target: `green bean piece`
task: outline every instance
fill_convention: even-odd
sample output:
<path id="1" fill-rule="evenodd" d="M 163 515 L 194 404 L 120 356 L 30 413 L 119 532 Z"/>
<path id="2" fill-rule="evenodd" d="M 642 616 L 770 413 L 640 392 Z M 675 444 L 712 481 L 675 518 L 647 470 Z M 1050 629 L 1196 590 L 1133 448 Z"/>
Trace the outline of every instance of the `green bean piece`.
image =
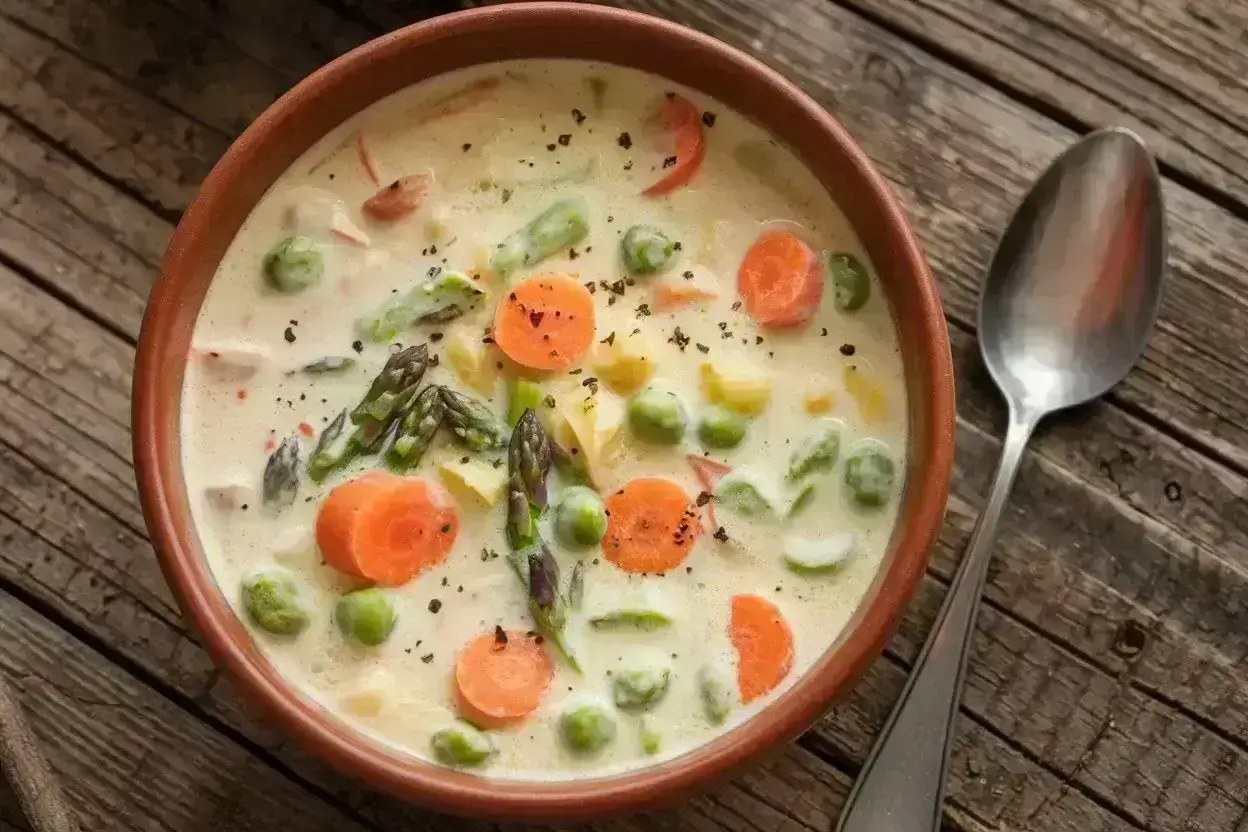
<path id="1" fill-rule="evenodd" d="M 254 623 L 268 632 L 281 635 L 296 635 L 305 629 L 311 621 L 293 574 L 284 568 L 273 566 L 265 566 L 256 569 L 243 578 L 241 588 L 244 607 Z"/>
<path id="2" fill-rule="evenodd" d="M 587 236 L 589 227 L 587 202 L 581 197 L 572 197 L 555 203 L 532 219 L 527 225 L 513 233 L 498 244 L 491 260 L 491 269 L 505 278 L 521 267 L 531 266 L 563 249 L 579 242 Z"/>
<path id="3" fill-rule="evenodd" d="M 362 318 L 357 322 L 357 330 L 362 337 L 377 343 L 390 343 L 403 331 L 412 326 L 431 323 L 443 323 L 459 318 L 481 301 L 485 293 L 467 275 L 456 271 L 445 271 L 432 278 L 419 284 L 407 292 L 392 295 L 373 316 Z"/>
<path id="4" fill-rule="evenodd" d="M 446 409 L 438 387 L 430 384 L 417 395 L 410 410 L 400 419 L 394 421 L 381 444 L 379 454 L 392 470 L 401 473 L 418 465 L 429 446 L 444 418 Z"/>
<path id="5" fill-rule="evenodd" d="M 697 681 L 706 716 L 715 725 L 722 724 L 738 702 L 736 683 L 729 672 L 719 664 L 708 664 L 699 669 Z"/>
<path id="6" fill-rule="evenodd" d="M 887 502 L 891 494 L 895 477 L 895 463 L 887 446 L 878 440 L 868 439 L 855 444 L 846 456 L 845 482 L 853 499 L 863 506 L 880 506 Z"/>
<path id="7" fill-rule="evenodd" d="M 397 622 L 397 615 L 392 598 L 386 591 L 376 587 L 370 587 L 349 592 L 340 598 L 336 606 L 336 618 L 343 633 L 353 637 L 361 643 L 370 646 L 380 645 L 388 639 Z"/>
<path id="8" fill-rule="evenodd" d="M 477 766 L 487 761 L 496 751 L 496 747 L 490 735 L 461 720 L 434 733 L 430 745 L 434 758 L 445 765 L 464 767 Z"/>
<path id="9" fill-rule="evenodd" d="M 489 451 L 502 448 L 507 440 L 508 430 L 485 404 L 471 397 L 443 385 L 440 389 L 443 402 L 446 408 L 444 419 L 446 425 L 462 444 L 475 451 Z"/>
<path id="10" fill-rule="evenodd" d="M 535 411 L 543 405 L 544 394 L 540 385 L 530 380 L 523 378 L 515 378 L 509 381 L 508 417 L 507 421 L 509 426 L 514 427 L 525 411 L 530 409 Z"/>
<path id="11" fill-rule="evenodd" d="M 599 543 L 606 531 L 607 519 L 603 501 L 596 492 L 586 486 L 573 486 L 563 491 L 555 508 L 554 519 L 554 529 L 556 537 L 564 544 L 571 547 L 584 547 L 593 546 Z"/>
<path id="12" fill-rule="evenodd" d="M 324 258 L 319 246 L 309 237 L 298 235 L 285 238 L 275 245 L 263 258 L 263 272 L 270 286 L 283 293 L 297 293 L 319 283 L 324 271 Z"/>
<path id="13" fill-rule="evenodd" d="M 646 710 L 661 701 L 669 689 L 671 673 L 669 668 L 640 667 L 618 670 L 612 673 L 612 692 L 614 704 L 622 710 Z"/>
<path id="14" fill-rule="evenodd" d="M 688 414 L 683 402 L 675 393 L 652 386 L 634 395 L 628 402 L 627 413 L 631 429 L 638 437 L 656 444 L 673 445 L 679 443 L 683 438 L 688 425 Z"/>
<path id="15" fill-rule="evenodd" d="M 748 420 L 743 416 L 721 406 L 713 406 L 703 414 L 698 427 L 698 437 L 705 448 L 728 449 L 736 447 L 744 440 L 748 426 Z"/>
<path id="16" fill-rule="evenodd" d="M 725 474 L 714 487 L 713 495 L 718 505 L 731 512 L 747 518 L 764 519 L 774 519 L 778 514 L 776 500 L 754 472 L 744 467 Z"/>
<path id="17" fill-rule="evenodd" d="M 299 371 L 306 374 L 315 375 L 335 374 L 353 368 L 357 362 L 353 358 L 338 356 L 325 356 L 301 367 Z"/>
<path id="18" fill-rule="evenodd" d="M 840 434 L 843 426 L 835 420 L 830 420 L 820 432 L 805 439 L 791 454 L 787 478 L 791 482 L 796 482 L 814 473 L 833 469 L 838 457 L 840 448 Z"/>
<path id="19" fill-rule="evenodd" d="M 610 629 L 622 627 L 633 627 L 638 629 L 647 630 L 657 629 L 671 625 L 673 621 L 670 615 L 660 610 L 636 606 L 630 607 L 626 606 L 595 614 L 589 618 L 590 624 L 599 629 Z"/>
<path id="20" fill-rule="evenodd" d="M 866 269 L 858 259 L 852 254 L 841 252 L 826 257 L 826 267 L 833 284 L 834 297 L 838 308 L 844 311 L 854 311 L 863 306 L 870 297 L 870 280 Z"/>
<path id="21" fill-rule="evenodd" d="M 262 499 L 264 504 L 276 508 L 283 508 L 293 504 L 299 488 L 300 443 L 297 436 L 293 435 L 284 439 L 268 459 L 263 475 L 262 484 Z"/>
<path id="22" fill-rule="evenodd" d="M 676 250 L 674 241 L 659 229 L 646 225 L 635 225 L 628 229 L 621 239 L 620 248 L 621 258 L 626 270 L 635 275 L 643 276 L 660 272 L 672 264 Z"/>
<path id="23" fill-rule="evenodd" d="M 639 736 L 642 749 L 646 755 L 655 755 L 661 750 L 662 744 L 662 736 L 653 720 L 647 717 L 643 717 L 639 722 Z"/>
<path id="24" fill-rule="evenodd" d="M 559 717 L 559 732 L 566 745 L 574 751 L 588 754 L 598 752 L 615 739 L 617 729 L 616 718 L 608 706 L 594 698 L 584 697 L 570 697 L 570 701 L 566 703 Z"/>
<path id="25" fill-rule="evenodd" d="M 347 423 L 348 411 L 344 409 L 320 434 L 315 448 L 309 459 L 308 468 L 309 477 L 315 482 L 320 483 L 332 472 L 343 467 L 355 457 L 357 450 L 350 439 L 352 435 L 344 430 Z"/>

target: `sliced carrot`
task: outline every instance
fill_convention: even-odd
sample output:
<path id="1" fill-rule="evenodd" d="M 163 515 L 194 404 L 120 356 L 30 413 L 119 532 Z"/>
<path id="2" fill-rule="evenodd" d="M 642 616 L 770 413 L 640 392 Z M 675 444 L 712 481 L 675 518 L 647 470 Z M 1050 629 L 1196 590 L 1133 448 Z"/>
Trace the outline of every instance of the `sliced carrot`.
<path id="1" fill-rule="evenodd" d="M 417 209 L 428 191 L 429 177 L 423 173 L 403 177 L 382 188 L 363 203 L 363 212 L 374 221 L 393 222 L 407 217 Z"/>
<path id="2" fill-rule="evenodd" d="M 380 180 L 370 151 L 366 143 L 362 132 L 357 132 L 355 136 L 355 141 L 358 157 L 361 165 L 367 175 L 374 184 L 380 184 Z"/>
<path id="3" fill-rule="evenodd" d="M 659 180 L 644 190 L 643 195 L 654 196 L 665 194 L 688 182 L 701 164 L 705 155 L 705 143 L 702 131 L 701 116 L 696 106 L 683 97 L 672 95 L 665 100 L 660 111 L 660 120 L 664 128 L 672 134 L 674 142 L 673 154 L 664 160 L 664 174 Z"/>
<path id="4" fill-rule="evenodd" d="M 429 101 L 416 115 L 416 123 L 421 124 L 437 119 L 461 113 L 493 97 L 494 90 L 501 84 L 501 77 L 491 76 L 473 82 L 464 87 Z"/>
<path id="5" fill-rule="evenodd" d="M 796 235 L 785 229 L 768 230 L 760 235 L 747 252 L 738 272 L 738 286 L 748 313 L 762 326 L 775 328 L 798 326 L 808 323 L 816 312 L 823 294 L 822 268 L 817 254 Z"/>
<path id="6" fill-rule="evenodd" d="M 713 492 L 719 480 L 732 470 L 731 466 L 705 457 L 693 452 L 686 454 L 686 459 L 702 487 L 703 492 L 709 494 Z M 707 503 L 707 517 L 713 530 L 718 527 L 715 511 L 714 502 Z"/>
<path id="7" fill-rule="evenodd" d="M 730 639 L 738 655 L 738 683 L 742 701 L 747 703 L 774 690 L 791 670 L 794 649 L 791 629 L 778 608 L 771 602 L 757 595 L 744 594 L 732 596 L 731 615 L 729 630 Z"/>
<path id="8" fill-rule="evenodd" d="M 403 477 L 381 472 L 371 472 L 336 487 L 321 507 L 316 522 L 317 543 L 327 563 L 342 572 L 385 585 L 396 586 L 405 583 L 417 574 L 445 560 L 457 535 L 459 523 L 458 513 L 448 493 L 437 483 L 418 477 Z"/>
<path id="9" fill-rule="evenodd" d="M 539 638 L 516 631 L 504 631 L 500 629 L 477 636 L 465 645 L 457 655 L 455 669 L 455 692 L 460 709 L 468 720 L 482 727 L 493 728 L 502 727 L 523 717 L 537 708 L 554 675 L 554 663 Z"/>
<path id="10" fill-rule="evenodd" d="M 360 236 L 352 230 L 346 228 L 332 227 L 330 230 L 330 234 L 337 239 L 350 244 L 367 247 L 370 241 L 365 237 Z"/>
<path id="11" fill-rule="evenodd" d="M 655 311 L 664 312 L 673 310 L 689 304 L 715 299 L 718 295 L 714 292 L 690 285 L 674 284 L 660 284 L 654 291 L 653 307 Z"/>
<path id="12" fill-rule="evenodd" d="M 592 296 L 584 286 L 570 276 L 555 274 L 534 275 L 517 283 L 499 302 L 493 329 L 494 342 L 510 359 L 527 368 L 541 370 L 555 370 L 567 368 L 581 359 L 595 340 L 595 314 Z"/>
<path id="13" fill-rule="evenodd" d="M 689 553 L 701 530 L 699 513 L 683 489 L 672 481 L 657 477 L 642 477 L 631 480 L 604 500 L 608 521 L 602 544 L 605 557 L 626 572 L 665 572 L 677 566 Z"/>

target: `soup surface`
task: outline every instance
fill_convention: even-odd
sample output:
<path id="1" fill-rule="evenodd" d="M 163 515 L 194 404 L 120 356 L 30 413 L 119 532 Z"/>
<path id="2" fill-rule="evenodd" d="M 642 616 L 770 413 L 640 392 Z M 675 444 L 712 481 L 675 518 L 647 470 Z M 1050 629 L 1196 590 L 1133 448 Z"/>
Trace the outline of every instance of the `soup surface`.
<path id="1" fill-rule="evenodd" d="M 874 576 L 892 531 L 904 470 L 906 407 L 896 332 L 868 260 L 839 209 L 797 159 L 746 119 L 702 95 L 634 70 L 582 62 L 533 60 L 479 67 L 429 80 L 369 107 L 318 143 L 289 169 L 251 213 L 217 271 L 197 322 L 183 393 L 183 463 L 197 531 L 217 581 L 272 662 L 293 684 L 357 728 L 418 757 L 508 777 L 555 778 L 615 772 L 679 755 L 744 721 L 792 684 L 837 639 Z"/>

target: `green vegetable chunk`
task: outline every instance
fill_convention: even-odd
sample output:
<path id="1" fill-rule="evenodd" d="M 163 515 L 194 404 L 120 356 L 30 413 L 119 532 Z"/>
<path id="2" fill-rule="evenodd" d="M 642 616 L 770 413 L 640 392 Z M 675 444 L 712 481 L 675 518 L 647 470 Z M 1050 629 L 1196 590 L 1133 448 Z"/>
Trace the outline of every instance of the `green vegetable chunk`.
<path id="1" fill-rule="evenodd" d="M 795 482 L 811 474 L 832 469 L 838 458 L 840 447 L 840 433 L 843 426 L 838 421 L 830 420 L 821 432 L 806 439 L 791 455 L 787 478 L 790 482 Z"/>
<path id="2" fill-rule="evenodd" d="M 335 615 L 339 625 L 344 634 L 352 636 L 363 644 L 370 646 L 380 645 L 388 639 L 397 622 L 397 616 L 391 596 L 383 589 L 371 587 L 349 592 L 341 597 L 337 603 Z"/>
<path id="3" fill-rule="evenodd" d="M 787 566 L 793 571 L 801 573 L 821 573 L 837 571 L 847 563 L 856 550 L 858 543 L 858 535 L 851 531 L 843 531 L 812 539 L 792 535 L 786 536 L 782 543 L 783 557 Z"/>
<path id="4" fill-rule="evenodd" d="M 502 448 L 507 441 L 509 431 L 485 404 L 473 398 L 443 385 L 440 393 L 446 409 L 444 417 L 445 423 L 462 444 L 475 451 L 490 451 Z"/>
<path id="5" fill-rule="evenodd" d="M 636 275 L 647 275 L 656 273 L 666 268 L 671 264 L 676 250 L 674 241 L 659 229 L 645 225 L 635 225 L 628 229 L 621 239 L 620 248 L 622 262 L 629 272 Z"/>
<path id="6" fill-rule="evenodd" d="M 855 444 L 846 456 L 845 482 L 853 499 L 859 504 L 869 506 L 879 506 L 887 502 L 892 491 L 895 475 L 895 463 L 887 446 L 878 440 L 868 439 Z"/>
<path id="7" fill-rule="evenodd" d="M 834 296 L 837 307 L 845 311 L 855 311 L 866 303 L 870 295 L 870 280 L 866 269 L 854 255 L 841 252 L 826 257 L 826 267 L 833 284 Z"/>
<path id="8" fill-rule="evenodd" d="M 556 202 L 534 218 L 529 224 L 510 235 L 498 244 L 491 260 L 491 268 L 502 277 L 507 277 L 519 268 L 531 266 L 565 248 L 579 242 L 587 236 L 589 228 L 587 202 L 579 196 Z"/>
<path id="9" fill-rule="evenodd" d="M 269 458 L 264 471 L 262 483 L 263 487 L 262 496 L 264 504 L 278 508 L 290 506 L 297 496 L 299 485 L 300 444 L 297 436 L 286 437 Z"/>
<path id="10" fill-rule="evenodd" d="M 738 702 L 736 682 L 725 668 L 717 664 L 707 664 L 698 671 L 697 683 L 707 718 L 715 725 L 722 724 Z"/>
<path id="11" fill-rule="evenodd" d="M 269 285 L 282 293 L 298 293 L 318 283 L 322 277 L 324 269 L 324 258 L 319 246 L 309 237 L 296 235 L 281 240 L 263 258 L 263 271 Z"/>
<path id="12" fill-rule="evenodd" d="M 674 393 L 651 386 L 633 396 L 627 403 L 627 413 L 631 429 L 639 438 L 658 444 L 673 445 L 682 441 L 688 425 L 688 413 L 681 399 Z"/>
<path id="13" fill-rule="evenodd" d="M 463 721 L 457 721 L 452 725 L 441 729 L 432 736 L 430 746 L 435 759 L 446 765 L 468 767 L 482 764 L 495 753 L 496 747 L 490 735 Z"/>
<path id="14" fill-rule="evenodd" d="M 660 732 L 651 719 L 644 717 L 640 720 L 639 729 L 639 736 L 642 749 L 645 754 L 650 755 L 656 754 L 661 750 L 662 742 L 662 737 Z"/>
<path id="15" fill-rule="evenodd" d="M 325 356 L 301 367 L 299 371 L 311 375 L 317 375 L 332 374 L 345 371 L 355 366 L 357 362 L 353 358 L 337 356 Z"/>
<path id="16" fill-rule="evenodd" d="M 523 378 L 515 378 L 509 382 L 508 415 L 507 421 L 509 426 L 514 427 L 526 409 L 537 411 L 543 404 L 544 395 L 541 386 L 534 382 Z"/>
<path id="17" fill-rule="evenodd" d="M 446 410 L 439 387 L 430 384 L 417 396 L 410 409 L 403 418 L 394 421 L 381 444 L 379 454 L 392 470 L 401 473 L 417 465 L 428 448 L 444 418 Z"/>
<path id="18" fill-rule="evenodd" d="M 373 316 L 358 319 L 356 326 L 360 336 L 376 343 L 390 343 L 403 331 L 414 325 L 447 322 L 462 316 L 480 301 L 485 293 L 468 276 L 456 271 L 446 271 L 433 278 L 419 284 L 408 292 L 392 295 Z"/>
<path id="19" fill-rule="evenodd" d="M 615 739 L 617 730 L 616 718 L 611 709 L 604 703 L 592 697 L 570 697 L 559 717 L 559 731 L 562 738 L 569 748 L 579 753 L 594 753 L 599 751 Z"/>
<path id="20" fill-rule="evenodd" d="M 592 546 L 599 543 L 606 531 L 607 520 L 603 501 L 596 492 L 586 486 L 574 486 L 563 491 L 555 508 L 554 521 L 554 529 L 557 538 L 566 545 L 574 547 Z"/>
<path id="21" fill-rule="evenodd" d="M 666 694 L 669 688 L 671 674 L 669 668 L 639 667 L 615 671 L 612 675 L 612 690 L 614 705 L 622 710 L 645 710 L 657 704 Z"/>
<path id="22" fill-rule="evenodd" d="M 715 486 L 713 494 L 718 504 L 727 510 L 740 516 L 755 519 L 774 519 L 779 515 L 778 508 L 779 502 L 757 473 L 747 468 L 738 468 L 724 475 Z"/>
<path id="23" fill-rule="evenodd" d="M 425 344 L 411 346 L 391 355 L 363 398 L 350 413 L 350 421 L 357 426 L 351 437 L 351 443 L 358 452 L 371 452 L 377 450 L 391 423 L 403 417 L 416 398 L 420 383 L 428 365 L 428 351 Z"/>
<path id="24" fill-rule="evenodd" d="M 674 622 L 672 616 L 663 609 L 662 597 L 652 590 L 651 586 L 626 592 L 607 604 L 597 605 L 589 617 L 590 624 L 597 628 L 633 627 L 643 629 L 655 629 L 668 626 Z"/>
<path id="25" fill-rule="evenodd" d="M 259 567 L 242 579 L 241 587 L 243 604 L 250 618 L 261 628 L 271 633 L 282 635 L 296 635 L 306 628 L 310 622 L 310 616 L 305 606 L 293 574 L 284 568 L 273 566 Z"/>
<path id="26" fill-rule="evenodd" d="M 795 517 L 807 508 L 814 498 L 815 492 L 815 486 L 811 483 L 805 483 L 799 487 L 797 492 L 789 502 L 787 510 L 787 518 L 791 518 Z"/>
<path id="27" fill-rule="evenodd" d="M 354 457 L 356 449 L 351 444 L 351 434 L 344 431 L 347 420 L 348 412 L 344 409 L 322 432 L 318 439 L 317 444 L 309 460 L 308 467 L 309 476 L 315 482 L 320 482 L 333 471 L 344 466 Z"/>
<path id="28" fill-rule="evenodd" d="M 718 449 L 730 449 L 740 444 L 745 437 L 748 426 L 748 420 L 739 414 L 720 406 L 714 406 L 706 411 L 700 421 L 698 428 L 698 436 L 704 447 Z"/>

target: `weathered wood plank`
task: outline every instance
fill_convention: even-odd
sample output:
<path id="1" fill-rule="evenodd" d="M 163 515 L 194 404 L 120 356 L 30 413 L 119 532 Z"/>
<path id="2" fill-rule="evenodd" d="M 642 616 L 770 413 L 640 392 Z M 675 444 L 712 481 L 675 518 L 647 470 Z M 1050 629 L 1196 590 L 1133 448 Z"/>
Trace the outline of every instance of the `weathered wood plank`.
<path id="1" fill-rule="evenodd" d="M 1128 6 L 1114 0 L 1045 0 L 1021 4 L 1004 0 L 835 0 L 884 20 L 917 42 L 957 59 L 983 76 L 1091 126 L 1122 124 L 1138 131 L 1168 164 L 1222 191 L 1242 205 L 1248 202 L 1248 61 L 1243 47 L 1248 35 L 1248 10 L 1242 4 L 1205 0 L 1145 0 Z"/>

